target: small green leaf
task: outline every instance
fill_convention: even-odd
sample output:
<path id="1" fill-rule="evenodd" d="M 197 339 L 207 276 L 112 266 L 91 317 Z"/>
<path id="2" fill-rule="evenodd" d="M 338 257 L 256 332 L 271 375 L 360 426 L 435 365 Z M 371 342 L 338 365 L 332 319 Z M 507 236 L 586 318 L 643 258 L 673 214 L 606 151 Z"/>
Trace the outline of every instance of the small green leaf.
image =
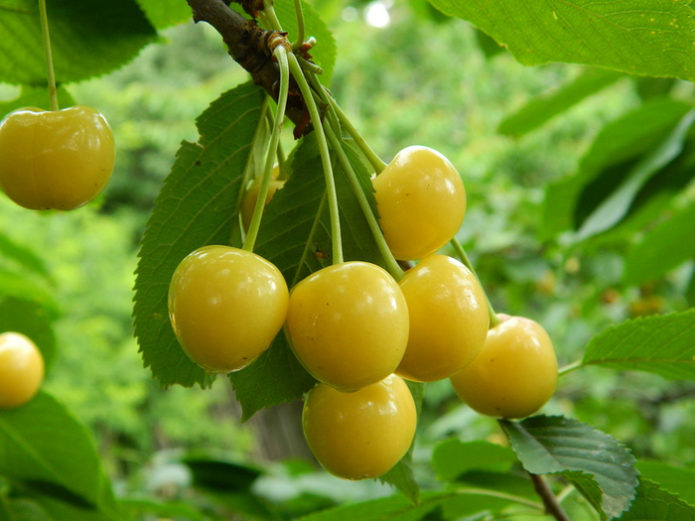
<path id="1" fill-rule="evenodd" d="M 56 80 L 60 83 L 73 82 L 103 74 L 123 65 L 135 57 L 141 48 L 155 40 L 156 32 L 134 0 L 102 0 L 96 5 L 90 0 L 65 0 L 58 2 L 47 2 L 47 6 Z M 0 82 L 39 86 L 46 85 L 46 73 L 45 56 L 38 12 L 38 2 L 31 0 L 4 0 L 0 9 Z"/>
<path id="2" fill-rule="evenodd" d="M 609 229 L 621 220 L 627 213 L 634 199 L 640 190 L 652 176 L 673 160 L 682 152 L 687 134 L 695 120 L 695 109 L 685 115 L 674 129 L 656 149 L 642 158 L 631 170 L 623 182 L 609 195 L 598 206 L 584 221 L 577 235 L 578 240 L 582 240 Z"/>
<path id="3" fill-rule="evenodd" d="M 575 484 L 593 505 L 609 516 L 615 517 L 628 508 L 634 496 L 637 483 L 637 473 L 634 467 L 634 459 L 630 452 L 610 436 L 576 420 L 557 416 L 537 416 L 518 422 L 500 421 L 521 463 L 528 472 L 536 474 L 560 474 Z"/>
<path id="4" fill-rule="evenodd" d="M 678 211 L 667 220 L 650 230 L 641 241 L 632 247 L 625 258 L 625 279 L 627 283 L 637 285 L 657 278 L 686 261 L 695 257 L 695 241 L 684 241 L 683 234 L 695 221 L 695 203 Z"/>
<path id="5" fill-rule="evenodd" d="M 0 411 L 0 474 L 14 482 L 21 484 L 28 490 L 32 490 L 32 483 L 53 483 L 57 489 L 62 488 L 82 500 L 83 504 L 93 509 L 114 504 L 110 486 L 100 466 L 100 461 L 93 442 L 87 429 L 70 415 L 66 409 L 47 393 L 39 392 L 31 401 L 18 408 Z M 44 490 L 40 487 L 35 490 L 40 493 Z"/>
<path id="6" fill-rule="evenodd" d="M 179 262 L 191 251 L 208 244 L 227 244 L 233 227 L 236 223 L 237 203 L 244 169 L 251 147 L 252 138 L 260 117 L 263 96 L 259 88 L 250 84 L 244 84 L 222 95 L 196 121 L 201 138 L 197 144 L 184 142 L 178 152 L 176 161 L 157 198 L 155 208 L 148 222 L 141 245 L 136 273 L 134 315 L 135 332 L 145 364 L 151 368 L 154 376 L 164 385 L 177 383 L 188 387 L 196 383 L 206 386 L 210 384 L 212 378 L 187 357 L 177 342 L 169 321 L 167 298 L 170 279 Z"/>
<path id="7" fill-rule="evenodd" d="M 56 350 L 56 342 L 52 322 L 53 318 L 42 305 L 31 301 L 8 296 L 2 294 L 2 286 L 0 277 L 0 333 L 7 331 L 22 333 L 33 341 L 41 352 L 46 366 L 50 367 L 54 359 Z"/>
<path id="8" fill-rule="evenodd" d="M 671 494 L 663 490 L 656 484 L 646 479 L 642 479 L 637 490 L 637 495 L 630 509 L 615 521 L 695 521 L 695 507 L 691 506 L 684 502 L 678 497 Z"/>
<path id="9" fill-rule="evenodd" d="M 584 365 L 596 365 L 621 370 L 635 370 L 657 374 L 668 379 L 695 380 L 695 308 L 687 311 L 660 316 L 637 318 L 608 328 L 593 338 L 588 345 L 582 363 Z"/>
<path id="10" fill-rule="evenodd" d="M 479 470 L 499 472 L 507 472 L 516 461 L 516 457 L 512 449 L 488 442 L 477 440 L 478 441 L 463 442 L 457 439 L 447 439 L 435 446 L 432 456 L 433 467 L 439 480 L 452 481 L 463 474 L 473 470 Z"/>
<path id="11" fill-rule="evenodd" d="M 192 12 L 187 3 L 180 0 L 136 0 L 147 16 L 152 25 L 158 29 L 163 29 L 167 27 L 187 21 L 192 20 Z"/>
<path id="12" fill-rule="evenodd" d="M 415 479 L 412 467 L 412 446 L 411 449 L 394 467 L 385 474 L 379 477 L 379 481 L 393 486 L 401 492 L 406 497 L 416 504 L 418 501 L 420 491 L 419 486 Z"/>
<path id="13" fill-rule="evenodd" d="M 295 521 L 419 521 L 440 505 L 442 501 L 448 494 L 436 492 L 427 492 L 422 494 L 419 504 L 414 504 L 405 497 L 401 495 L 371 500 L 355 504 L 346 505 L 328 509 L 299 518 Z"/>
<path id="14" fill-rule="evenodd" d="M 511 115 L 506 116 L 499 125 L 497 131 L 502 134 L 517 137 L 527 133 L 541 126 L 554 117 L 566 111 L 581 101 L 621 79 L 624 75 L 616 72 L 599 69 L 587 69 L 575 79 L 564 85 L 552 91 L 533 98 Z"/>
<path id="15" fill-rule="evenodd" d="M 657 484 L 665 490 L 680 497 L 680 499 L 695 507 L 695 470 L 671 465 L 657 461 L 647 461 L 643 460 L 637 462 L 636 468 L 640 472 L 642 480 L 648 480 Z"/>
<path id="16" fill-rule="evenodd" d="M 471 22 L 508 49 L 517 60 L 526 65 L 534 65 L 557 61 L 586 64 L 618 70 L 632 74 L 675 77 L 695 81 L 695 56 L 692 51 L 695 29 L 692 6 L 687 2 L 674 2 L 670 0 L 616 0 L 609 2 L 594 2 L 590 0 L 548 0 L 541 2 L 522 2 L 503 0 L 492 3 L 486 0 L 429 0 L 433 5 L 447 15 L 460 17 Z"/>

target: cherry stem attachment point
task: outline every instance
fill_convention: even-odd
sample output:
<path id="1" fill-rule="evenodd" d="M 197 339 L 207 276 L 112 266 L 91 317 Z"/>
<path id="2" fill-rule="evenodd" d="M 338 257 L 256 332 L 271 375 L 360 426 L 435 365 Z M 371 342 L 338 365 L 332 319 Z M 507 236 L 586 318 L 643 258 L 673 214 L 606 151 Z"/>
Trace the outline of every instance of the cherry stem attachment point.
<path id="1" fill-rule="evenodd" d="M 46 61 L 48 86 L 49 90 L 50 104 L 50 108 L 53 112 L 59 110 L 57 91 L 52 54 L 52 50 L 48 22 L 48 18 L 46 6 L 46 0 L 39 0 L 39 10 Z"/>
<path id="2" fill-rule="evenodd" d="M 450 242 L 461 261 L 473 274 L 478 280 L 482 288 L 482 283 L 464 249 L 456 237 L 453 237 Z M 491 329 L 501 322 L 498 318 L 487 294 L 483 288 L 486 298 L 488 308 L 489 320 L 489 328 Z"/>
<path id="3" fill-rule="evenodd" d="M 290 70 L 298 86 L 306 104 L 315 132 L 321 158 L 325 181 L 331 226 L 332 258 L 333 264 L 343 263 L 344 259 L 343 254 L 337 193 L 328 146 L 322 120 L 310 86 L 307 81 L 295 55 L 290 52 L 289 59 Z"/>
<path id="4" fill-rule="evenodd" d="M 280 71 L 280 91 L 278 97 L 278 104 L 271 133 L 270 142 L 266 155 L 259 191 L 247 234 L 242 249 L 253 252 L 259 229 L 272 175 L 272 171 L 284 119 L 289 87 L 289 68 L 286 50 L 283 45 L 279 45 L 274 49 L 273 54 L 277 59 Z"/>

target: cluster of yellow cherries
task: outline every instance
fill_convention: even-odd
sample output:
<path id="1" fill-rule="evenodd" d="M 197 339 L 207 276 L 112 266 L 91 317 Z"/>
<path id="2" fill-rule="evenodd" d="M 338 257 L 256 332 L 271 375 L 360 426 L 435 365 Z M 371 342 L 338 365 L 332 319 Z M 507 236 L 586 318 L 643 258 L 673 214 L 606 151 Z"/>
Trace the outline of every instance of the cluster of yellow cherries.
<path id="1" fill-rule="evenodd" d="M 174 332 L 187 355 L 210 373 L 226 373 L 243 369 L 263 353 L 283 326 L 293 352 L 304 367 L 319 383 L 305 395 L 302 421 L 305 437 L 314 455 L 327 471 L 347 479 L 374 478 L 386 473 L 407 453 L 415 435 L 417 416 L 414 400 L 404 379 L 423 383 L 450 378 L 457 394 L 476 411 L 496 417 L 519 418 L 535 412 L 553 395 L 557 377 L 557 363 L 551 340 L 540 325 L 523 317 L 491 316 L 485 294 L 475 274 L 459 260 L 434 253 L 451 240 L 463 222 L 467 196 L 459 173 L 443 155 L 427 147 L 413 146 L 402 150 L 373 180 L 381 230 L 394 258 L 405 261 L 419 260 L 398 282 L 382 267 L 362 261 L 341 262 L 316 271 L 289 290 L 281 273 L 272 263 L 252 252 L 221 245 L 204 246 L 185 257 L 175 270 L 169 289 L 169 313 Z"/>

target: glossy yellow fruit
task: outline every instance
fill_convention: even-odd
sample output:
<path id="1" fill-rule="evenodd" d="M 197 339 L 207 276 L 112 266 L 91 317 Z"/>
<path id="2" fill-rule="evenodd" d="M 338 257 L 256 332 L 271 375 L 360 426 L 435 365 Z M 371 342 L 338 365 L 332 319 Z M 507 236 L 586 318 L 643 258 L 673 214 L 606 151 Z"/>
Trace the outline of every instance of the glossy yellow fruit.
<path id="1" fill-rule="evenodd" d="M 38 390 L 43 380 L 44 374 L 44 368 L 43 357 L 34 343 L 28 338 L 22 334 L 13 332 L 0 333 L 0 408 L 11 408 L 19 406 L 31 400 Z"/>
<path id="2" fill-rule="evenodd" d="M 486 415 L 505 418 L 523 418 L 540 409 L 553 395 L 557 384 L 557 360 L 551 340 L 544 329 L 537 323 L 524 317 L 510 317 L 491 329 L 482 350 L 470 364 L 451 378 L 452 385 L 459 397 L 475 410 Z"/>
<path id="3" fill-rule="evenodd" d="M 289 298 L 287 285 L 280 271 L 271 263 L 256 254 L 233 247 L 214 245 L 200 248 L 183 259 L 174 272 L 169 289 L 169 314 L 173 329 L 186 354 L 195 362 L 211 373 L 236 371 L 247 366 L 268 348 L 284 322 Z"/>
<path id="4" fill-rule="evenodd" d="M 297 284 L 291 292 L 286 325 L 291 345 L 298 359 L 315 378 L 344 391 L 354 390 L 382 380 L 396 369 L 405 351 L 408 335 L 408 313 L 406 301 L 397 283 L 385 270 L 373 264 L 356 261 L 329 266 L 314 273 Z"/>
<path id="5" fill-rule="evenodd" d="M 439 152 L 423 146 L 412 146 L 401 150 L 383 171 L 373 181 L 382 231 L 391 251 L 397 259 L 406 260 L 420 259 L 438 250 L 454 236 L 462 224 L 466 207 L 466 193 L 460 176 L 453 165 Z"/>
<path id="6" fill-rule="evenodd" d="M 324 384 L 319 384 L 308 393 L 305 401 L 302 418 L 304 434 L 310 448 L 317 459 L 327 471 L 342 478 L 354 480 L 379 477 L 389 471 L 407 452 L 414 437 L 417 420 L 416 409 L 411 393 L 403 380 L 394 374 L 381 381 L 350 393 L 344 393 Z"/>
<path id="7" fill-rule="evenodd" d="M 426 382 L 447 378 L 458 372 L 476 356 L 485 342 L 489 325 L 489 316 L 485 294 L 476 277 L 459 261 L 443 255 L 429 255 L 405 273 L 400 285 L 408 305 L 410 324 L 408 345 L 404 356 L 396 372 L 400 376 L 412 380 Z"/>
<path id="8" fill-rule="evenodd" d="M 246 192 L 241 204 L 241 210 L 242 222 L 245 230 L 248 230 L 256 204 L 258 198 L 260 187 L 260 179 L 256 179 Z M 285 181 L 271 180 L 269 184 L 268 190 L 265 201 L 266 206 L 271 201 L 276 192 L 284 187 Z"/>
<path id="9" fill-rule="evenodd" d="M 70 210 L 86 204 L 99 194 L 106 185 L 112 173 L 115 159 L 115 146 L 112 132 L 104 116 L 92 108 L 84 106 L 76 106 L 58 111 L 44 111 L 33 108 L 16 111 L 8 115 L 0 125 L 0 187 L 11 200 L 26 208 Z"/>

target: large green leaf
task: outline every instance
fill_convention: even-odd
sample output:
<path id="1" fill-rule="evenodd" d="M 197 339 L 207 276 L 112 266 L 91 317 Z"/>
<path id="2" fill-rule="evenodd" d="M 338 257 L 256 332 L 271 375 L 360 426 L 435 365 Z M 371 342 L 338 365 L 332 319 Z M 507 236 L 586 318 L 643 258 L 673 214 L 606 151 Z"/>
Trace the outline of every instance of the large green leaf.
<path id="1" fill-rule="evenodd" d="M 695 241 L 684 240 L 683 235 L 695 224 L 695 203 L 678 211 L 669 218 L 652 229 L 644 236 L 642 240 L 633 246 L 628 253 L 625 260 L 625 281 L 632 284 L 638 284 L 655 279 L 684 262 L 695 257 Z"/>
<path id="2" fill-rule="evenodd" d="M 87 0 L 62 0 L 58 2 L 47 2 L 47 6 L 56 78 L 58 82 L 74 82 L 105 73 L 123 65 L 134 57 L 142 47 L 155 40 L 156 32 L 134 0 L 103 0 L 97 3 Z M 34 0 L 4 0 L 0 8 L 0 82 L 40 86 L 46 84 L 46 65 L 38 12 L 38 2 Z"/>
<path id="3" fill-rule="evenodd" d="M 523 64 L 534 65 L 556 61 L 589 64 L 618 70 L 632 74 L 674 77 L 695 80 L 695 55 L 692 51 L 695 40 L 695 21 L 690 3 L 670 0 L 616 0 L 609 2 L 595 2 L 591 0 L 553 0 L 522 2 L 511 0 L 429 0 L 432 4 L 446 14 L 468 20 L 503 45 Z"/>
<path id="4" fill-rule="evenodd" d="M 201 137 L 197 144 L 184 142 L 178 152 L 176 161 L 157 198 L 155 208 L 148 222 L 141 246 L 136 274 L 134 316 L 135 331 L 145 364 L 151 367 L 154 376 L 164 385 L 178 383 L 187 386 L 195 384 L 208 385 L 212 379 L 201 368 L 188 359 L 176 340 L 168 318 L 167 298 L 169 282 L 177 265 L 188 253 L 206 244 L 228 244 L 232 228 L 236 224 L 237 204 L 245 164 L 250 151 L 253 135 L 261 114 L 262 94 L 260 89 L 250 84 L 245 84 L 225 93 L 198 118 L 197 125 Z"/>
<path id="5" fill-rule="evenodd" d="M 92 439 L 86 428 L 70 415 L 68 411 L 51 396 L 40 391 L 31 401 L 18 408 L 0 411 L 0 474 L 29 492 L 35 492 L 38 501 L 66 503 L 66 508 L 74 507 L 84 510 L 113 515 L 115 502 L 107 479 L 100 465 L 100 461 Z"/>
<path id="6" fill-rule="evenodd" d="M 571 175 L 548 186 L 545 196 L 542 221 L 544 234 L 549 237 L 565 229 L 578 227 L 601 203 L 607 194 L 616 189 L 629 170 L 635 166 L 642 156 L 658 147 L 692 108 L 689 104 L 665 98 L 658 98 L 649 101 L 604 126 L 580 161 L 579 168 Z"/>
<path id="7" fill-rule="evenodd" d="M 455 439 L 448 439 L 436 445 L 432 455 L 432 464 L 438 478 L 447 481 L 451 481 L 468 472 L 475 470 L 491 471 L 504 473 L 509 470 L 516 460 L 515 454 L 510 448 L 480 440 L 465 442 Z"/>
<path id="8" fill-rule="evenodd" d="M 137 2 L 143 10 L 154 27 L 161 29 L 180 23 L 187 21 L 192 20 L 192 16 L 191 9 L 185 1 L 179 0 L 137 0 Z"/>
<path id="9" fill-rule="evenodd" d="M 625 75 L 616 72 L 599 69 L 588 69 L 572 81 L 553 90 L 531 99 L 518 110 L 504 118 L 498 127 L 498 132 L 511 136 L 518 137 L 539 127 L 554 117 L 566 111 L 589 96 L 614 83 Z"/>
<path id="10" fill-rule="evenodd" d="M 536 474 L 560 474 L 573 483 L 598 510 L 613 518 L 628 508 L 633 498 L 637 484 L 637 473 L 634 467 L 635 460 L 629 451 L 608 435 L 576 420 L 558 416 L 537 416 L 518 422 L 504 421 L 500 422 L 526 471 Z"/>
<path id="11" fill-rule="evenodd" d="M 686 311 L 660 316 L 637 318 L 608 328 L 593 338 L 588 345 L 582 363 L 584 365 L 596 365 L 621 370 L 638 370 L 657 374 L 668 379 L 678 379 L 695 380 L 695 308 Z"/>
<path id="12" fill-rule="evenodd" d="M 2 288 L 0 284 L 0 332 L 11 331 L 24 334 L 34 342 L 41 352 L 46 366 L 50 367 L 55 356 L 56 344 L 52 322 L 53 318 L 43 306 L 29 300 L 2 295 Z"/>
<path id="13" fill-rule="evenodd" d="M 615 521 L 695 521 L 695 507 L 691 506 L 684 502 L 678 497 L 671 494 L 663 490 L 656 484 L 646 479 L 641 479 L 639 487 L 637 491 L 637 495 L 630 509 Z"/>
<path id="14" fill-rule="evenodd" d="M 657 461 L 646 461 L 642 460 L 637 462 L 637 468 L 640 473 L 642 479 L 647 479 L 657 484 L 665 490 L 680 497 L 684 501 L 695 507 L 695 470 L 682 467 L 678 467 Z"/>
<path id="15" fill-rule="evenodd" d="M 625 178 L 614 191 L 608 194 L 605 198 L 583 222 L 578 232 L 578 239 L 582 240 L 611 228 L 625 216 L 640 190 L 654 175 L 677 157 L 683 150 L 686 137 L 695 120 L 695 110 L 691 110 L 681 119 L 673 130 L 658 147 L 643 157 L 627 174 Z"/>

